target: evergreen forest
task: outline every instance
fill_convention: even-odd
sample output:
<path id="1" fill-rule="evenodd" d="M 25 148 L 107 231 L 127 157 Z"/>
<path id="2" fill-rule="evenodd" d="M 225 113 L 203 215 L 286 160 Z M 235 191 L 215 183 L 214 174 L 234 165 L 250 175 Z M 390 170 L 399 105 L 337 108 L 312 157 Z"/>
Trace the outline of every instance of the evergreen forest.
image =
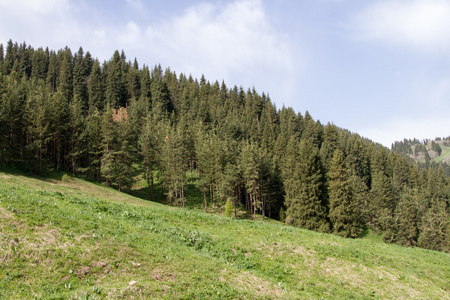
<path id="1" fill-rule="evenodd" d="M 157 65 L 152 67 L 128 60 L 124 52 L 115 51 L 110 60 L 102 62 L 80 48 L 76 53 L 67 47 L 56 51 L 42 48 L 35 49 L 25 43 L 10 42 L 0 47 L 0 165 L 16 167 L 34 174 L 42 174 L 51 169 L 61 170 L 126 192 L 133 188 L 135 176 L 144 177 L 148 191 L 147 196 L 150 201 L 160 192 L 171 205 L 182 207 L 190 200 L 185 194 L 186 185 L 194 180 L 204 200 L 203 208 L 227 204 L 229 214 L 238 207 L 246 208 L 253 216 L 260 215 L 278 220 L 297 227 L 357 239 L 366 228 L 382 235 L 385 242 L 450 252 L 450 190 L 444 164 L 419 164 L 404 155 L 329 123 L 325 125 L 316 120 L 306 111 L 302 114 L 288 107 L 277 108 L 267 94 L 237 86 L 228 87 L 225 82 L 210 82 L 203 76 L 199 79 Z"/>

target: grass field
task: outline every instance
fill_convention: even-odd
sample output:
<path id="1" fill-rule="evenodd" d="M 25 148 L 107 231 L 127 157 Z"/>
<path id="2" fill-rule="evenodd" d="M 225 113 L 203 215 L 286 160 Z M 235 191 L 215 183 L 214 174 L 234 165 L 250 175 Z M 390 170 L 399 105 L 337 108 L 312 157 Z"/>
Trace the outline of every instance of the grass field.
<path id="1" fill-rule="evenodd" d="M 0 299 L 147 299 L 151 298 L 182 299 L 438 299 L 450 299 L 450 254 L 381 243 L 379 238 L 368 233 L 364 239 L 352 240 L 290 227 L 274 221 L 262 219 L 254 220 L 228 218 L 218 214 L 208 214 L 196 209 L 181 209 L 143 200 L 102 186 L 57 173 L 46 178 L 34 177 L 9 169 L 0 172 Z"/>

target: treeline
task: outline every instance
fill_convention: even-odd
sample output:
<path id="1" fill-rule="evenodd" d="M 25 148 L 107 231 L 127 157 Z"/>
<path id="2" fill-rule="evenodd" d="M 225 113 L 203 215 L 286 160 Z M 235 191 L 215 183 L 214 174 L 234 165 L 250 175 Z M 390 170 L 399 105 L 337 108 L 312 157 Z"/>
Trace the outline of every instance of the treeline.
<path id="1" fill-rule="evenodd" d="M 420 170 L 403 156 L 331 124 L 323 125 L 307 112 L 303 115 L 285 107 L 277 109 L 268 96 L 253 89 L 229 88 L 223 83 L 210 83 L 203 76 L 200 80 L 156 66 L 151 68 L 127 60 L 125 54 L 116 51 L 111 59 L 102 63 L 80 48 L 75 54 L 68 48 L 55 51 L 9 42 L 0 52 L 0 164 L 19 166 L 37 173 L 53 168 L 68 171 L 122 190 L 130 189 L 136 174 L 144 175 L 149 187 L 149 200 L 153 197 L 155 183 L 159 184 L 172 205 L 185 206 L 184 189 L 194 179 L 202 193 L 205 207 L 224 203 L 229 198 L 235 206 L 243 204 L 250 212 L 278 219 L 299 227 L 357 238 L 365 227 L 383 234 L 384 241 L 450 252 L 450 226 L 448 209 L 450 196 L 448 181 L 442 170 Z"/>

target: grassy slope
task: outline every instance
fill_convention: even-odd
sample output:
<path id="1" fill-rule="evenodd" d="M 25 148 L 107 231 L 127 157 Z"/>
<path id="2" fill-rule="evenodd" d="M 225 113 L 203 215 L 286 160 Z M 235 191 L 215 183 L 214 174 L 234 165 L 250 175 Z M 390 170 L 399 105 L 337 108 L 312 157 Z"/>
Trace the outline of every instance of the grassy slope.
<path id="1" fill-rule="evenodd" d="M 441 145 L 442 152 L 440 156 L 435 159 L 436 162 L 440 162 L 444 161 L 446 162 L 450 162 L 450 147 Z"/>
<path id="2" fill-rule="evenodd" d="M 0 298 L 10 299 L 25 298 L 56 299 L 99 298 L 221 298 L 252 299 L 256 298 L 357 299 L 415 298 L 450 299 L 450 254 L 385 244 L 368 239 L 352 240 L 308 231 L 273 222 L 233 219 L 192 210 L 177 209 L 146 201 L 77 179 L 61 182 L 58 177 L 47 180 L 29 177 L 22 174 L 0 171 Z"/>

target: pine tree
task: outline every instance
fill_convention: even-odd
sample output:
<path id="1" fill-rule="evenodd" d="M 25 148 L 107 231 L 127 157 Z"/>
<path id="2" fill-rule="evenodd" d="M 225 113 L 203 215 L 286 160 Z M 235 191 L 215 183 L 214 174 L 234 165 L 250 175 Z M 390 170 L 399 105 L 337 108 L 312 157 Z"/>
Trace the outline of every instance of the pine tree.
<path id="1" fill-rule="evenodd" d="M 42 48 L 40 48 L 34 52 L 32 56 L 32 70 L 31 75 L 32 79 L 45 80 L 47 77 L 48 68 L 49 60 L 49 55 L 48 50 L 47 48 L 45 52 Z"/>
<path id="2" fill-rule="evenodd" d="M 78 94 L 75 94 L 74 98 L 70 104 L 70 122 L 69 126 L 70 136 L 70 152 L 69 154 L 71 162 L 71 167 L 73 175 L 77 174 L 80 171 L 85 171 L 81 167 L 80 159 L 86 150 L 85 129 L 85 120 L 83 116 L 82 101 L 78 96 Z"/>
<path id="3" fill-rule="evenodd" d="M 50 84 L 52 91 L 56 91 L 58 85 L 59 79 L 59 68 L 60 62 L 59 62 L 57 54 L 53 51 L 51 51 L 49 55 L 49 62 L 47 76 L 46 82 Z"/>
<path id="4" fill-rule="evenodd" d="M 413 189 L 408 188 L 404 190 L 395 211 L 395 219 L 397 231 L 396 234 L 395 239 L 398 244 L 406 246 L 416 246 L 418 238 L 419 232 L 420 221 L 419 206 L 419 202 L 418 197 L 420 196 L 417 188 Z"/>
<path id="5" fill-rule="evenodd" d="M 69 131 L 70 115 L 69 104 L 64 97 L 61 91 L 57 91 L 52 94 L 51 101 L 48 102 L 51 104 L 49 115 L 52 121 L 51 124 L 51 135 L 52 137 L 50 149 L 51 149 L 51 153 L 52 161 L 57 170 L 64 169 L 66 165 L 65 161 L 68 157 L 67 151 L 69 148 Z"/>
<path id="6" fill-rule="evenodd" d="M 149 191 L 149 200 L 153 200 L 154 188 L 154 164 L 156 155 L 157 147 L 156 125 L 153 120 L 150 113 L 148 113 L 144 122 L 144 126 L 141 134 L 139 140 L 139 145 L 140 153 L 142 157 L 142 166 L 144 174 L 144 178 L 146 179 Z"/>
<path id="7" fill-rule="evenodd" d="M 261 209 L 261 187 L 260 183 L 261 171 L 260 156 L 262 155 L 259 148 L 255 143 L 245 142 L 242 148 L 241 157 L 240 159 L 241 163 L 241 170 L 243 177 L 247 194 L 248 194 L 249 200 L 248 204 L 250 204 L 248 208 L 254 215 L 255 219 L 257 210 Z"/>
<path id="8" fill-rule="evenodd" d="M 118 187 L 119 191 L 125 191 L 130 189 L 133 182 L 134 169 L 133 166 L 133 159 L 136 149 L 133 142 L 134 138 L 134 134 L 131 130 L 127 109 L 125 108 L 119 108 L 113 116 L 113 119 L 116 124 L 116 147 L 114 153 L 114 169 L 115 181 Z"/>
<path id="9" fill-rule="evenodd" d="M 86 119 L 86 135 L 88 156 L 89 174 L 88 176 L 95 179 L 98 182 L 100 182 L 101 174 L 101 162 L 103 151 L 103 146 L 102 121 L 102 117 L 99 111 L 94 106 L 90 111 Z"/>
<path id="10" fill-rule="evenodd" d="M 91 72 L 92 64 L 92 60 L 90 56 L 89 51 L 85 56 L 82 48 L 80 47 L 78 51 L 74 56 L 73 79 L 73 94 L 78 96 L 81 102 L 84 109 L 87 109 L 89 105 L 88 101 L 89 101 L 87 82 L 89 76 Z"/>
<path id="11" fill-rule="evenodd" d="M 35 172 L 42 173 L 47 167 L 45 156 L 47 148 L 46 145 L 48 143 L 50 136 L 50 118 L 49 105 L 46 104 L 47 97 L 47 92 L 44 86 L 36 83 L 31 86 L 27 101 L 26 112 L 28 128 L 27 126 L 27 132 L 29 139 L 26 149 L 32 161 L 27 162 L 26 167 Z"/>
<path id="12" fill-rule="evenodd" d="M 354 199 L 354 194 L 349 167 L 345 164 L 344 156 L 341 150 L 336 149 L 331 162 L 329 176 L 329 189 L 330 207 L 329 218 L 332 224 L 333 229 L 332 233 L 346 237 L 350 237 L 354 238 L 358 237 L 361 231 L 360 216 L 357 204 Z"/>
<path id="13" fill-rule="evenodd" d="M 91 72 L 89 77 L 88 84 L 88 104 L 89 110 L 95 109 L 99 111 L 102 111 L 105 105 L 104 91 L 105 89 L 104 84 L 104 80 L 101 69 L 100 64 L 98 60 L 94 60 Z"/>
<path id="14" fill-rule="evenodd" d="M 62 94 L 64 100 L 68 103 L 72 100 L 73 94 L 73 58 L 72 53 L 70 49 L 66 47 L 62 53 L 61 52 L 62 57 L 60 69 L 59 74 L 59 84 L 58 89 Z"/>
<path id="15" fill-rule="evenodd" d="M 309 139 L 301 141 L 298 147 L 298 152 L 290 150 L 296 145 L 291 143 L 287 150 L 290 155 L 294 154 L 293 160 L 295 164 L 293 168 L 293 175 L 286 184 L 286 189 L 290 189 L 286 196 L 286 222 L 302 228 L 324 232 L 328 232 L 330 225 L 327 219 L 327 212 L 324 176 L 317 147 Z"/>
<path id="16" fill-rule="evenodd" d="M 4 47 L 2 43 L 0 43 L 0 76 L 3 72 L 3 68 L 4 58 Z"/>
<path id="17" fill-rule="evenodd" d="M 339 132 L 337 127 L 333 124 L 329 124 L 325 127 L 324 132 L 324 138 L 320 151 L 321 160 L 323 164 L 326 171 L 330 170 L 331 161 L 332 161 L 335 150 L 339 147 Z"/>
<path id="18" fill-rule="evenodd" d="M 113 119 L 114 111 L 108 105 L 104 114 L 102 118 L 102 136 L 103 144 L 102 142 L 103 153 L 101 161 L 101 173 L 104 177 L 106 181 L 105 184 L 107 186 L 111 185 L 114 180 L 114 167 L 115 151 L 117 142 L 116 139 L 117 133 L 116 124 Z"/>
<path id="19" fill-rule="evenodd" d="M 8 75 L 12 72 L 14 64 L 17 58 L 18 53 L 18 47 L 17 43 L 13 44 L 12 40 L 9 40 L 6 46 L 6 52 L 3 64 L 3 73 L 4 75 Z"/>
<path id="20" fill-rule="evenodd" d="M 125 79 L 124 81 L 123 67 L 124 63 L 120 56 L 120 55 L 117 49 L 114 53 L 112 60 L 109 61 L 106 66 L 106 85 L 105 91 L 106 101 L 108 105 L 112 108 L 117 108 L 126 106 L 127 101 L 126 96 Z"/>

